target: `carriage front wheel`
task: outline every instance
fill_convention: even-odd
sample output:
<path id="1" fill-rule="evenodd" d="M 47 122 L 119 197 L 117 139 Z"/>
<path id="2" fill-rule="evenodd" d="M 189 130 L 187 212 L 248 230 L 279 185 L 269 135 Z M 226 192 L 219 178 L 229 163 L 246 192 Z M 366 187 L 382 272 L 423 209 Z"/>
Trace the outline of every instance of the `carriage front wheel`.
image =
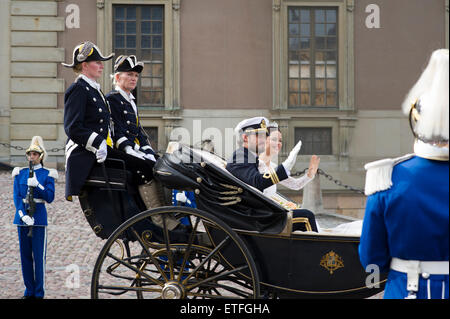
<path id="1" fill-rule="evenodd" d="M 95 299 L 100 298 L 145 298 L 154 299 L 215 298 L 259 298 L 259 281 L 257 269 L 248 248 L 239 236 L 226 224 L 216 217 L 206 212 L 196 209 L 184 207 L 162 207 L 143 212 L 129 219 L 116 229 L 107 240 L 100 253 L 94 267 L 91 286 L 91 297 Z M 180 225 L 173 229 L 173 220 L 180 221 Z M 208 230 L 214 228 L 214 235 Z M 159 226 L 155 226 L 155 221 L 159 221 Z M 213 238 L 220 238 L 219 242 Z"/>

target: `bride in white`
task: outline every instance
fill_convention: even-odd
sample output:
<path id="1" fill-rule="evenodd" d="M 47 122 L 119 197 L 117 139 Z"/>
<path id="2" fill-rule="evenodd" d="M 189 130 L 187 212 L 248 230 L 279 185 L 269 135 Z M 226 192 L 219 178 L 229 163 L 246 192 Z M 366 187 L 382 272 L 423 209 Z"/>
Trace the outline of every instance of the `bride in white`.
<path id="1" fill-rule="evenodd" d="M 265 151 L 259 155 L 259 171 L 262 173 L 266 173 L 269 171 L 269 167 L 275 167 L 277 166 L 272 159 L 276 159 L 282 147 L 282 134 L 279 129 L 277 123 L 271 122 L 268 127 L 269 133 L 266 143 Z M 320 162 L 320 158 L 312 154 L 307 172 L 302 176 L 298 178 L 290 176 L 286 179 L 278 183 L 292 190 L 299 190 L 305 187 L 309 182 L 313 180 L 317 172 Z M 362 221 L 360 220 L 344 223 L 332 228 L 323 228 L 317 223 L 318 232 L 322 233 L 349 235 L 358 235 L 361 233 Z M 264 195 L 276 201 L 283 206 L 289 209 L 294 209 L 299 208 L 298 205 L 292 202 L 288 201 L 277 193 L 277 183 L 263 190 Z M 297 143 L 300 148 L 302 143 Z"/>

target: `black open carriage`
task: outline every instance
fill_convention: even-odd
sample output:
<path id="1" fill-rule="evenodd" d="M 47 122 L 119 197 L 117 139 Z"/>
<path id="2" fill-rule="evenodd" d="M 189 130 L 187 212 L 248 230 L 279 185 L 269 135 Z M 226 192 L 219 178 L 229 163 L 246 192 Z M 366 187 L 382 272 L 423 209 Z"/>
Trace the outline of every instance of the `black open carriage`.
<path id="1" fill-rule="evenodd" d="M 107 239 L 97 259 L 92 276 L 91 298 L 121 297 L 126 298 L 254 298 L 269 297 L 292 298 L 365 298 L 382 291 L 386 275 L 374 276 L 368 281 L 368 275 L 360 264 L 358 254 L 359 234 L 343 234 L 323 231 L 317 232 L 314 218 L 291 218 L 291 211 L 275 201 L 266 197 L 259 191 L 236 178 L 225 170 L 225 162 L 213 154 L 171 142 L 166 153 L 159 159 L 154 168 L 154 176 L 168 189 L 175 189 L 195 192 L 197 208 L 166 206 L 145 211 L 132 185 L 127 184 L 127 170 L 123 167 L 103 169 L 99 167 L 93 171 L 80 198 L 80 202 L 87 219 L 97 236 Z M 292 225 L 296 222 L 304 223 L 305 231 L 292 231 Z"/>

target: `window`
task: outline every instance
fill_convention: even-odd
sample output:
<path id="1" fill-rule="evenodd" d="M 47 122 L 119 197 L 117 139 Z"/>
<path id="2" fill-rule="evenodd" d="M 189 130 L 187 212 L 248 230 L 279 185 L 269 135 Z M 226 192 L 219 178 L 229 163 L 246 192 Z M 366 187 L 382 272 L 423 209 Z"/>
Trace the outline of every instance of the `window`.
<path id="1" fill-rule="evenodd" d="M 116 57 L 120 55 L 136 55 L 139 61 L 143 61 L 145 66 L 141 74 L 140 80 L 134 94 L 137 100 L 138 106 L 144 106 L 163 107 L 165 103 L 164 94 L 164 5 L 113 5 L 113 47 Z"/>
<path id="2" fill-rule="evenodd" d="M 332 127 L 308 128 L 303 128 L 295 127 L 295 144 L 300 140 L 302 141 L 302 147 L 300 153 L 302 155 L 332 155 Z"/>
<path id="3" fill-rule="evenodd" d="M 310 7 L 288 6 L 288 107 L 306 107 L 310 106 L 319 107 L 338 107 L 338 31 L 338 9 L 334 7 Z"/>
<path id="4" fill-rule="evenodd" d="M 273 6 L 272 22 L 273 26 L 273 110 L 278 110 L 288 115 L 293 114 L 300 115 L 304 112 L 313 112 L 332 111 L 336 115 L 341 111 L 354 111 L 354 37 L 354 0 L 329 0 L 325 1 L 309 0 L 273 0 Z"/>

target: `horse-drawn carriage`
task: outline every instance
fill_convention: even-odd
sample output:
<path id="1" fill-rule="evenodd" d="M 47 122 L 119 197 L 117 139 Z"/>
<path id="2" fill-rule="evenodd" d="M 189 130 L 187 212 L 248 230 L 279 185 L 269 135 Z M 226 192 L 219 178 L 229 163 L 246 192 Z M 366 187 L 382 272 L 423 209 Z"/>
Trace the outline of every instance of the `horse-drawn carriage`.
<path id="1" fill-rule="evenodd" d="M 126 298 L 254 298 L 269 297 L 292 298 L 363 298 L 379 293 L 383 289 L 385 278 L 382 274 L 369 288 L 366 280 L 368 275 L 360 264 L 358 254 L 359 235 L 317 231 L 316 221 L 312 218 L 292 218 L 292 211 L 276 201 L 266 197 L 258 190 L 244 183 L 225 170 L 226 163 L 217 155 L 172 142 L 167 151 L 157 162 L 154 169 L 154 176 L 168 189 L 191 191 L 195 193 L 197 209 L 170 205 L 145 211 L 133 186 L 128 183 L 129 175 L 123 163 L 95 168 L 87 182 L 80 197 L 81 206 L 87 219 L 97 236 L 107 239 L 97 259 L 92 276 L 91 298 L 121 297 Z M 292 223 L 303 223 L 305 231 L 292 231 Z"/>

